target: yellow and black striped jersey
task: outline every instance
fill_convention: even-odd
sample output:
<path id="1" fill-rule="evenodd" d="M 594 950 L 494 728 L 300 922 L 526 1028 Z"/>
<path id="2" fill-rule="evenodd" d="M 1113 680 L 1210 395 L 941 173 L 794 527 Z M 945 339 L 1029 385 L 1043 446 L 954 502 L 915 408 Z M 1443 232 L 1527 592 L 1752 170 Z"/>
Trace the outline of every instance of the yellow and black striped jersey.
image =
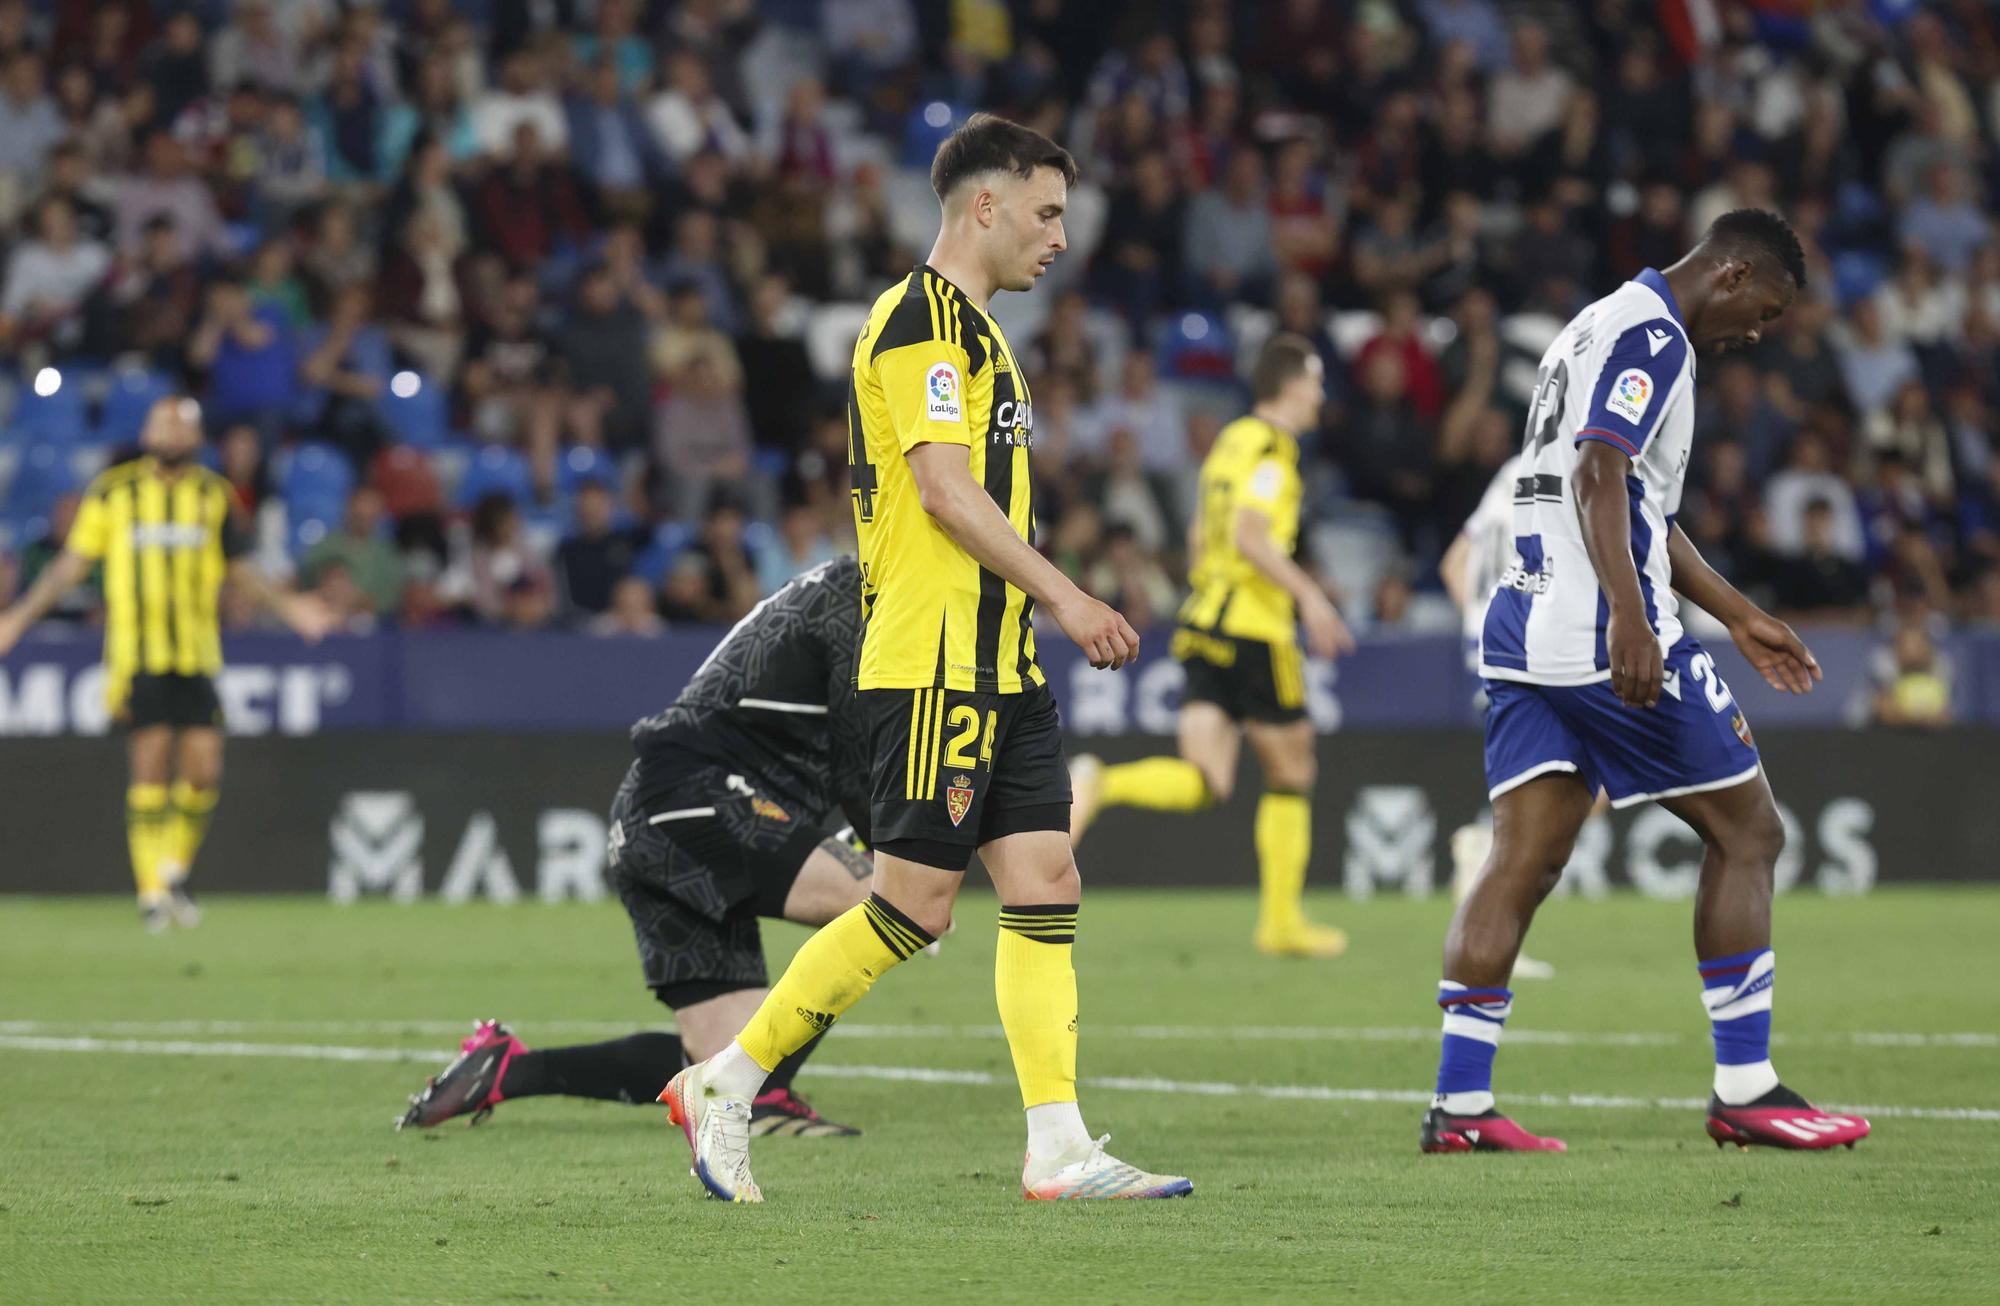
<path id="1" fill-rule="evenodd" d="M 924 511 L 905 455 L 918 444 L 941 441 L 969 447 L 970 470 L 1025 541 L 1034 542 L 1029 454 L 1034 433 L 1028 385 L 999 327 L 938 273 L 923 265 L 877 299 L 854 349 L 848 404 L 850 474 L 862 567 L 863 641 L 856 675 L 858 688 L 934 688 L 1013 693 L 1044 683 L 1035 655 L 1031 598 L 974 560 Z"/>
<path id="2" fill-rule="evenodd" d="M 1231 422 L 1218 436 L 1200 471 L 1196 556 L 1190 571 L 1191 593 L 1180 614 L 1182 625 L 1238 637 L 1285 644 L 1296 640 L 1296 614 L 1290 594 L 1242 555 L 1235 545 L 1235 522 L 1239 509 L 1253 508 L 1269 520 L 1273 545 L 1281 555 L 1290 556 L 1296 547 L 1302 495 L 1298 443 L 1291 434 L 1252 415 Z"/>
<path id="3" fill-rule="evenodd" d="M 101 563 L 106 610 L 105 657 L 108 696 L 114 708 L 121 704 L 134 674 L 215 675 L 222 667 L 218 598 L 229 560 L 246 551 L 248 542 L 232 516 L 229 482 L 206 468 L 191 464 L 169 479 L 154 458 L 145 457 L 107 469 L 88 486 L 65 545 L 68 550 Z"/>

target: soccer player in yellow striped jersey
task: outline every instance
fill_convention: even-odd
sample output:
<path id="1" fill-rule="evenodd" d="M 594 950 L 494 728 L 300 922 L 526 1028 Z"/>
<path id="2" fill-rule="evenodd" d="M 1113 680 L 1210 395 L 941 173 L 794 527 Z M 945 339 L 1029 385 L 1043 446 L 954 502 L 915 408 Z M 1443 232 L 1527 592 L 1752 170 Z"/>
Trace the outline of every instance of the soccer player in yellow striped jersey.
<path id="1" fill-rule="evenodd" d="M 143 920 L 155 932 L 172 922 L 191 926 L 200 918 L 184 885 L 217 799 L 222 757 L 222 712 L 213 681 L 223 667 L 217 602 L 224 579 L 237 583 L 306 637 L 316 639 L 331 626 L 331 616 L 317 600 L 286 592 L 266 579 L 246 557 L 247 542 L 232 518 L 230 492 L 223 478 L 193 462 L 201 439 L 199 405 L 176 395 L 159 401 L 149 413 L 141 435 L 144 456 L 106 470 L 89 485 L 62 552 L 14 606 L 0 614 L 0 657 L 65 593 L 101 563 L 104 583 L 106 694 L 113 718 L 127 729 L 130 770 L 126 817 L 128 842 Z"/>
<path id="2" fill-rule="evenodd" d="M 1071 795 L 1055 701 L 1036 662 L 1032 618 L 1038 604 L 1099 668 L 1118 668 L 1138 655 L 1138 636 L 1117 612 L 1078 589 L 1033 547 L 1029 463 L 1035 428 L 1027 381 L 987 305 L 998 290 L 1028 291 L 1066 244 L 1062 218 L 1076 165 L 1066 152 L 1038 132 L 980 113 L 939 146 L 930 177 L 943 214 L 929 260 L 878 298 L 854 349 L 849 404 L 849 459 L 862 565 L 862 640 L 855 683 L 874 755 L 870 784 L 875 870 L 870 899 L 827 925 L 805 945 L 733 1043 L 675 1078 L 663 1096 L 692 1146 L 697 1177 L 724 1200 L 761 1201 L 747 1161 L 749 1104 L 773 1067 L 839 1018 L 887 971 L 947 929 L 963 873 L 976 847 L 1001 899 L 994 989 L 1025 1107 L 1028 1141 L 1021 1188 L 1028 1198 L 1170 1197 L 1192 1190 L 1186 1178 L 1149 1174 L 1112 1157 L 1086 1132 L 1076 1100 L 1077 986 L 1071 960 L 1081 888 L 1069 841 Z"/>
<path id="3" fill-rule="evenodd" d="M 1302 625 L 1312 654 L 1331 658 L 1354 647 L 1350 635 L 1322 589 L 1294 559 L 1302 494 L 1297 433 L 1314 425 L 1324 401 L 1323 365 L 1309 341 L 1284 333 L 1267 342 L 1252 372 L 1253 412 L 1222 430 L 1200 472 L 1198 508 L 1189 543 L 1191 594 L 1181 610 L 1173 651 L 1187 675 L 1178 724 L 1179 753 L 1107 767 L 1094 757 L 1079 757 L 1073 769 L 1075 838 L 1105 806 L 1192 812 L 1229 799 L 1245 734 L 1265 776 L 1254 828 L 1260 875 L 1260 908 L 1254 946 L 1270 955 L 1332 957 L 1345 950 L 1344 933 L 1306 920 L 1301 896 L 1311 849 L 1310 792 L 1316 776 L 1314 731 L 1306 713 L 1303 661 L 1295 632 Z"/>

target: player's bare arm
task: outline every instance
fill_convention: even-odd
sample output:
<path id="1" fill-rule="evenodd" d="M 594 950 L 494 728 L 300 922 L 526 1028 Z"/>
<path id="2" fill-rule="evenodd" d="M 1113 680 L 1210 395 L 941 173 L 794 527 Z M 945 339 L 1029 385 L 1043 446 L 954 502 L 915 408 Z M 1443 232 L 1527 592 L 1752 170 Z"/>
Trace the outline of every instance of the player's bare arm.
<path id="1" fill-rule="evenodd" d="M 94 560 L 66 548 L 41 574 L 27 592 L 13 605 L 0 613 L 0 657 L 11 650 L 29 628 L 89 574 Z"/>
<path id="2" fill-rule="evenodd" d="M 316 596 L 298 593 L 274 582 L 249 558 L 237 558 L 230 563 L 227 574 L 229 582 L 248 595 L 259 607 L 273 612 L 290 628 L 308 642 L 316 642 L 334 630 L 338 623 L 337 614 Z"/>
<path id="3" fill-rule="evenodd" d="M 1659 642 L 1648 620 L 1637 569 L 1631 554 L 1631 509 L 1626 485 L 1632 459 L 1606 443 L 1587 440 L 1579 453 L 1574 488 L 1576 506 L 1588 555 L 1610 609 L 1606 642 L 1613 689 L 1624 704 L 1648 709 L 1657 703 L 1665 674 Z"/>
<path id="4" fill-rule="evenodd" d="M 1439 565 L 1440 579 L 1447 594 L 1455 606 L 1463 610 L 1472 598 L 1469 588 L 1471 537 L 1462 529 L 1455 537 L 1441 558 Z"/>
<path id="5" fill-rule="evenodd" d="M 1140 637 L 1117 611 L 1082 591 L 1018 534 L 1003 513 L 972 475 L 966 446 L 932 441 L 912 447 L 907 456 L 923 508 L 969 556 L 1042 604 L 1095 667 L 1117 669 L 1138 657 Z"/>
<path id="6" fill-rule="evenodd" d="M 1772 687 L 1786 693 L 1807 694 L 1823 674 L 1814 656 L 1792 627 L 1756 607 L 1708 564 L 1685 533 L 1675 526 L 1668 535 L 1668 555 L 1675 590 L 1723 622 L 1739 650 Z"/>
<path id="7" fill-rule="evenodd" d="M 1307 649 L 1316 657 L 1331 658 L 1353 652 L 1355 640 L 1324 591 L 1298 563 L 1275 546 L 1270 518 L 1256 508 L 1240 507 L 1236 513 L 1233 529 L 1235 547 L 1257 570 L 1284 589 L 1293 598 L 1306 636 Z"/>

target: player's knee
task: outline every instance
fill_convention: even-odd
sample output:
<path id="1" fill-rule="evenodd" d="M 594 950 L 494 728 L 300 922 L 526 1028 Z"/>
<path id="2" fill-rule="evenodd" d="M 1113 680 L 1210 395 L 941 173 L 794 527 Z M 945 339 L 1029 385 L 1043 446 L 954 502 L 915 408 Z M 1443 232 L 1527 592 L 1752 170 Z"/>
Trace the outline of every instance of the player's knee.
<path id="1" fill-rule="evenodd" d="M 1203 767 L 1202 772 L 1208 798 L 1211 805 L 1227 804 L 1233 794 L 1234 777 L 1224 774 L 1218 769 Z"/>
<path id="2" fill-rule="evenodd" d="M 953 899 L 950 895 L 900 895 L 895 898 L 884 898 L 893 906 L 933 938 L 940 938 L 950 929 Z"/>
<path id="3" fill-rule="evenodd" d="M 1531 896 L 1537 904 L 1551 894 L 1559 883 L 1568 860 L 1569 848 L 1544 846 L 1511 846 L 1504 842 L 1495 845 L 1486 874 L 1499 877 L 1502 881 Z"/>
<path id="4" fill-rule="evenodd" d="M 1042 896 L 1036 900 L 1045 903 L 1067 903 L 1080 901 L 1081 876 L 1073 856 L 1066 856 L 1058 861 L 1051 861 L 1033 880 Z"/>
<path id="5" fill-rule="evenodd" d="M 1267 776 L 1268 785 L 1271 789 L 1300 793 L 1309 792 L 1317 782 L 1317 761 L 1308 751 L 1299 755 L 1286 758 L 1271 769 Z"/>
<path id="6" fill-rule="evenodd" d="M 1774 804 L 1767 803 L 1728 835 L 1721 851 L 1731 863 L 1768 869 L 1774 866 L 1786 843 L 1786 833 L 1783 822 Z"/>

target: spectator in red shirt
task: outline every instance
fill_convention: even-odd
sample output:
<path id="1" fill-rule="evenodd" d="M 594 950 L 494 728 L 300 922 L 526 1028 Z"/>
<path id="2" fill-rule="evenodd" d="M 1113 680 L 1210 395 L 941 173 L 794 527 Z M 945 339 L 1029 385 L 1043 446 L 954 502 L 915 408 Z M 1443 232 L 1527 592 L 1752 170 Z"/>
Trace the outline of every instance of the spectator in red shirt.
<path id="1" fill-rule="evenodd" d="M 490 243 L 516 267 L 531 267 L 545 260 L 561 248 L 581 242 L 588 230 L 585 214 L 567 168 L 549 160 L 536 127 L 525 120 L 514 129 L 512 154 L 489 172 L 479 189 L 476 206 L 478 219 Z"/>
<path id="2" fill-rule="evenodd" d="M 1391 295 L 1384 303 L 1384 324 L 1381 331 L 1363 346 L 1356 359 L 1355 372 L 1366 375 L 1374 357 L 1380 353 L 1393 353 L 1400 359 L 1409 403 L 1420 418 L 1427 422 L 1435 421 L 1441 414 L 1445 398 L 1445 388 L 1442 373 L 1423 336 L 1418 301 L 1413 293 L 1403 291 Z"/>

